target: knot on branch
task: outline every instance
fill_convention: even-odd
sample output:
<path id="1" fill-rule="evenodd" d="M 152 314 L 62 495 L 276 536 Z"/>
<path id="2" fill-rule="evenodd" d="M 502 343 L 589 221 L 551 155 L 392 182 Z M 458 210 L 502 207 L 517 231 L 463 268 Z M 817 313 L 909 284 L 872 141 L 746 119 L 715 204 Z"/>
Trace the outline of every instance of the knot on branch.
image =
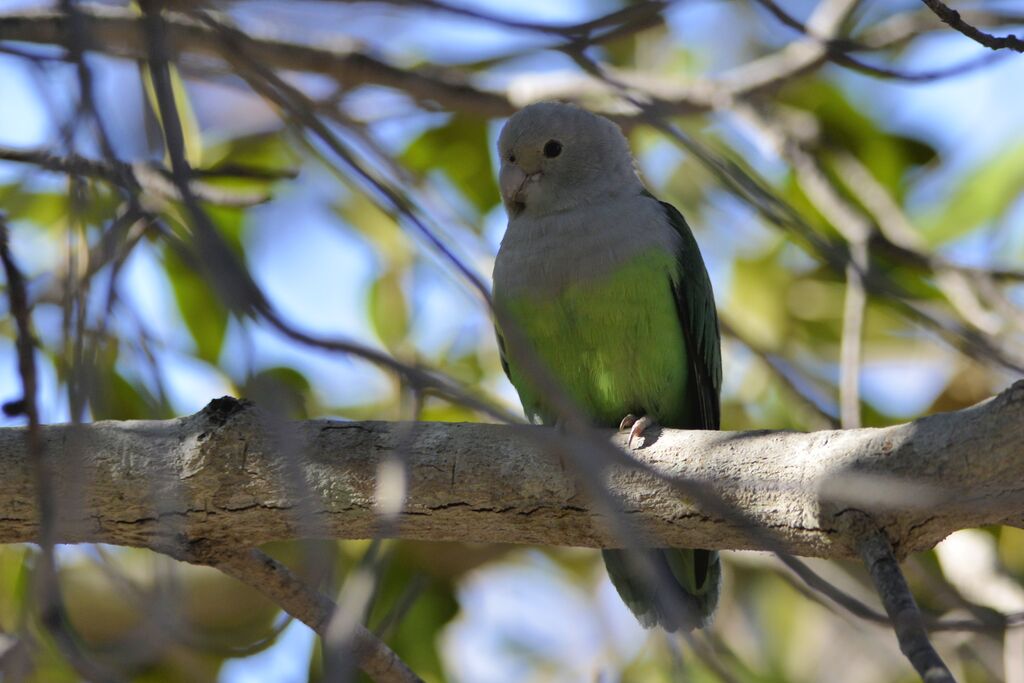
<path id="1" fill-rule="evenodd" d="M 227 478 L 235 484 L 241 484 L 250 452 L 250 443 L 262 435 L 265 417 L 253 402 L 228 396 L 211 400 L 200 412 L 186 419 L 189 447 L 183 450 L 181 457 L 182 479 L 191 479 L 204 470 L 210 470 L 210 481 Z"/>
<path id="2" fill-rule="evenodd" d="M 1024 379 L 1016 381 L 1007 389 L 1002 394 L 1007 404 L 1024 403 Z"/>
<path id="3" fill-rule="evenodd" d="M 246 399 L 240 399 L 230 396 L 223 396 L 212 400 L 200 411 L 199 415 L 205 418 L 215 426 L 223 426 L 231 417 L 248 408 L 253 407 L 253 403 Z"/>

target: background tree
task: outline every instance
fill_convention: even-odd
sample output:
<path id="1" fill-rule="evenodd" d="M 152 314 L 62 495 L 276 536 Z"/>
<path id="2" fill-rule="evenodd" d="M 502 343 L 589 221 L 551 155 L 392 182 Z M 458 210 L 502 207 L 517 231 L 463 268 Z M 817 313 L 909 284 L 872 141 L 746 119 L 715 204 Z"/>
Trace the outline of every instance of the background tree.
<path id="1" fill-rule="evenodd" d="M 727 554 L 725 596 L 713 630 L 680 640 L 641 631 L 615 597 L 592 550 L 385 541 L 288 541 L 205 560 L 238 579 L 143 549 L 53 545 L 70 534 L 60 514 L 77 500 L 53 495 L 56 479 L 75 480 L 81 461 L 47 459 L 40 423 L 165 418 L 194 413 L 222 393 L 248 397 L 272 420 L 326 416 L 354 420 L 493 421 L 519 408 L 499 366 L 486 300 L 487 273 L 505 222 L 494 180 L 493 141 L 503 117 L 537 98 L 567 98 L 616 117 L 628 133 L 651 191 L 681 208 L 696 231 L 714 281 L 726 339 L 722 427 L 733 430 L 882 426 L 971 405 L 1000 391 L 1021 373 L 1024 143 L 1020 132 L 1023 15 L 1006 4 L 978 3 L 954 13 L 940 2 L 868 3 L 855 0 L 589 3 L 283 2 L 0 3 L 0 206 L 3 210 L 4 317 L 0 322 L 0 390 L 10 425 L 25 425 L 36 474 L 40 544 L 0 545 L 0 671 L 12 680 L 333 680 L 350 675 L 353 658 L 379 680 L 404 680 L 393 653 L 425 680 L 606 680 L 845 681 L 914 680 L 882 615 L 861 608 L 875 600 L 867 571 L 848 561 L 810 564 L 828 582 L 805 584 L 805 568 L 755 553 Z M 962 532 L 903 565 L 912 590 L 928 615 L 947 619 L 933 642 L 959 681 L 1023 680 L 1021 532 L 1003 525 Z M 321 622 L 323 641 L 284 614 L 332 614 L 311 585 L 342 607 Z M 870 481 L 855 487 L 884 499 L 915 495 L 908 483 Z M 172 511 L 177 492 L 153 479 L 146 498 Z M 381 466 L 379 491 L 402 486 L 401 467 Z M 202 419 L 228 419 L 236 405 L 212 403 Z M 300 491 L 305 482 L 286 467 L 279 475 Z M 0 518 L 22 513 L 0 500 Z M 298 509 L 295 525 L 314 524 Z"/>

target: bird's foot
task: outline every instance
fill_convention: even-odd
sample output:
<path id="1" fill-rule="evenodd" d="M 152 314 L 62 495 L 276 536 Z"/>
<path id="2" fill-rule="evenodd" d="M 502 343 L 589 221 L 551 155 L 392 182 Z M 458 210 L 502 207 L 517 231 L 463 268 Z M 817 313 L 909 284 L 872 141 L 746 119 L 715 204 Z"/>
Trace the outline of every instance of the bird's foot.
<path id="1" fill-rule="evenodd" d="M 646 430 L 656 425 L 654 419 L 646 415 L 638 417 L 632 414 L 627 414 L 620 423 L 619 427 L 619 431 L 629 431 L 629 436 L 627 440 L 627 447 L 631 449 L 634 438 L 643 437 Z"/>

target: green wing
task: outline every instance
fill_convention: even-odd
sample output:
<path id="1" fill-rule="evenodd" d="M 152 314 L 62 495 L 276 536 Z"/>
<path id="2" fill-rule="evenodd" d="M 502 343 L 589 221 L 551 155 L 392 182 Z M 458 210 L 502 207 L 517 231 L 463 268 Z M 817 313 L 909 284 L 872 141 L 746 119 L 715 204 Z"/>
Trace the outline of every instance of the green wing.
<path id="1" fill-rule="evenodd" d="M 659 625 L 669 631 L 706 626 L 718 602 L 721 588 L 721 562 L 717 552 L 700 549 L 661 548 L 645 550 L 650 566 L 663 577 L 656 586 L 649 586 L 638 580 L 629 564 L 628 551 L 607 549 L 602 550 L 609 576 L 622 598 L 644 627 Z M 720 393 L 722 378 L 719 325 L 710 279 L 695 239 L 683 216 L 670 204 L 660 201 L 671 224 L 682 238 L 677 254 L 678 274 L 670 283 L 676 304 L 690 368 L 691 395 L 697 406 L 698 424 L 666 425 L 685 428 L 718 429 L 720 425 Z"/>
<path id="2" fill-rule="evenodd" d="M 714 430 L 720 429 L 720 394 L 722 379 L 722 370 L 719 323 L 710 279 L 696 241 L 682 214 L 669 203 L 661 202 L 672 226 L 680 235 L 682 242 L 677 255 L 679 266 L 679 279 L 671 282 L 687 350 L 687 356 L 694 384 L 695 398 L 699 405 L 700 424 L 686 427 Z"/>

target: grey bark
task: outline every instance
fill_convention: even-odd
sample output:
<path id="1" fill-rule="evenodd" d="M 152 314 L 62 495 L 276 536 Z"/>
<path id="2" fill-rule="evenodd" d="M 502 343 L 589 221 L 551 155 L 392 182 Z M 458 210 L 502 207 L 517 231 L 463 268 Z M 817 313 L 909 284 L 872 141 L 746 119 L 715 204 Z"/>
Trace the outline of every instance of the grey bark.
<path id="1" fill-rule="evenodd" d="M 300 537 L 364 538 L 382 534 L 424 540 L 614 547 L 623 545 L 558 452 L 569 437 L 544 427 L 481 424 L 279 421 L 249 404 L 224 397 L 193 416 L 166 421 L 101 422 L 83 426 L 55 425 L 42 428 L 45 446 L 57 469 L 57 542 L 97 542 L 153 548 L 180 557 L 207 555 L 218 547 L 250 547 L 273 540 Z M 886 428 L 812 432 L 708 432 L 667 430 L 632 455 L 662 476 L 699 480 L 765 531 L 756 533 L 735 518 L 704 512 L 680 497 L 670 483 L 649 473 L 613 465 L 601 473 L 630 523 L 643 540 L 674 546 L 725 549 L 767 549 L 766 532 L 797 555 L 857 559 L 864 512 L 886 533 L 898 557 L 930 547 L 954 530 L 988 524 L 1024 525 L 1024 380 L 995 397 L 970 408 Z M 25 429 L 0 428 L 0 542 L 33 541 L 39 529 Z M 395 489 L 390 483 L 378 497 L 378 475 L 389 461 L 404 463 L 406 488 L 396 517 L 383 524 L 379 513 Z"/>

